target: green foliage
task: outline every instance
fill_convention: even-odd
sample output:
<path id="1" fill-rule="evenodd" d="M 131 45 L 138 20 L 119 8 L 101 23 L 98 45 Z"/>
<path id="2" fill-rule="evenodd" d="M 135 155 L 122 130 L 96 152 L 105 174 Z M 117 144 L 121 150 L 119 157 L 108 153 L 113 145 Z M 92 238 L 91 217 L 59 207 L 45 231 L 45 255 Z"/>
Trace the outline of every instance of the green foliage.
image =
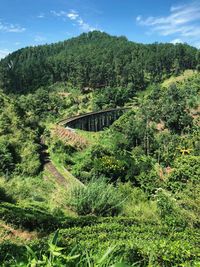
<path id="1" fill-rule="evenodd" d="M 119 259 L 132 265 L 141 266 L 179 266 L 182 264 L 190 264 L 199 260 L 198 255 L 199 250 L 196 246 L 195 237 L 195 232 L 191 231 L 183 232 L 184 231 L 174 232 L 170 229 L 156 225 L 157 226 L 142 224 L 132 224 L 128 225 L 122 221 L 119 222 L 115 219 L 107 223 L 103 223 L 89 227 L 75 228 L 65 230 L 61 230 L 59 245 L 68 247 L 73 246 L 78 243 L 78 251 L 81 252 L 84 250 L 94 251 L 97 253 L 101 253 L 101 251 L 113 246 L 111 245 L 116 244 L 116 248 L 114 251 L 112 260 L 116 262 Z"/>
<path id="2" fill-rule="evenodd" d="M 40 170 L 41 164 L 39 156 L 39 136 L 40 128 L 37 122 L 33 125 L 24 118 L 26 117 L 25 112 L 19 105 L 20 104 L 16 102 L 11 98 L 9 98 L 2 94 L 2 99 L 5 99 L 4 107 L 4 111 L 0 115 L 0 174 L 9 177 L 17 173 L 27 175 L 33 176 L 37 174 Z M 33 127 L 34 129 L 30 128 Z"/>
<path id="3" fill-rule="evenodd" d="M 156 165 L 152 167 L 152 168 L 149 172 L 145 172 L 143 171 L 135 178 L 137 183 L 137 186 L 138 184 L 140 188 L 144 190 L 144 192 L 147 192 L 150 197 L 155 191 L 158 188 L 162 185 L 162 181 L 160 180 L 159 173 L 159 166 Z"/>
<path id="4" fill-rule="evenodd" d="M 175 134 L 172 135 L 169 131 L 161 131 L 155 136 L 154 151 L 154 156 L 158 161 L 160 163 L 164 165 L 165 166 L 170 166 L 176 157 L 180 155 L 180 151 L 178 149 L 181 142 L 181 139 L 179 135 Z"/>
<path id="5" fill-rule="evenodd" d="M 154 87 L 144 104 L 146 110 L 151 117 L 157 122 L 164 122 L 165 126 L 172 132 L 180 134 L 181 132 L 185 132 L 192 127 L 193 123 L 193 119 L 190 112 L 191 108 L 194 108 L 198 106 L 199 98 L 198 94 L 199 90 L 199 75 L 194 75 L 193 77 L 179 84 L 172 84 L 166 88 L 162 88 L 158 86 Z"/>
<path id="6" fill-rule="evenodd" d="M 4 188 L 0 187 L 0 203 L 3 202 L 12 202 L 10 203 L 14 202 L 14 201 L 11 196 L 9 196 Z"/>
<path id="7" fill-rule="evenodd" d="M 83 92 L 88 88 L 125 87 L 128 91 L 125 96 L 118 90 L 119 94 L 116 96 L 119 103 L 123 103 L 123 98 L 134 94 L 134 92 L 145 88 L 145 86 L 149 81 L 154 82 L 162 81 L 163 77 L 168 77 L 173 74 L 178 74 L 186 69 L 193 69 L 197 68 L 198 58 L 196 59 L 197 49 L 185 44 L 160 44 L 156 43 L 149 45 L 139 44 L 131 42 L 123 37 L 114 37 L 104 33 L 93 31 L 95 32 L 83 33 L 79 37 L 55 44 L 27 48 L 21 49 L 11 54 L 1 61 L 0 68 L 0 78 L 4 89 L 12 91 L 22 91 L 29 92 L 43 86 L 49 85 L 58 82 L 65 82 L 66 84 L 81 88 Z M 116 97 L 113 94 L 112 99 Z"/>
<path id="8" fill-rule="evenodd" d="M 91 32 L 57 44 L 21 49 L 0 61 L 0 82 L 5 93 L 13 91 L 15 94 L 6 95 L 0 90 L 0 176 L 2 176 L 0 187 L 0 216 L 3 224 L 11 224 L 16 228 L 39 232 L 41 237 L 36 243 L 29 242 L 28 248 L 22 245 L 0 240 L 0 261 L 6 266 L 123 266 L 123 262 L 133 266 L 199 266 L 199 228 L 200 224 L 199 151 L 199 92 L 200 88 L 199 63 L 199 51 L 185 44 L 161 44 L 143 45 L 130 42 L 125 37 L 114 37 L 98 32 Z M 83 113 L 88 111 L 126 105 L 131 103 L 133 108 L 117 120 L 109 129 L 97 134 L 88 143 L 88 147 L 80 151 L 55 139 L 51 139 L 49 129 L 59 118 Z M 46 169 L 42 173 L 43 153 L 42 135 L 48 140 L 50 156 L 57 161 L 61 174 L 65 167 L 72 169 L 73 174 L 85 183 L 82 187 L 73 189 L 75 178 L 68 188 L 61 187 Z M 191 69 L 187 80 L 174 76 L 161 86 L 157 84 L 167 78 L 181 73 L 186 69 Z M 44 236 L 59 228 L 63 229 L 50 237 L 49 241 Z M 14 196 L 17 204 L 5 203 L 14 201 L 9 196 Z M 67 212 L 74 215 L 86 216 L 66 217 Z M 148 85 L 148 90 L 141 92 Z M 71 192 L 72 199 L 68 201 Z"/>
<path id="9" fill-rule="evenodd" d="M 73 166 L 72 173 L 77 177 L 84 182 L 90 181 L 92 177 L 93 176 L 92 171 L 94 167 L 94 160 L 102 157 L 106 155 L 110 155 L 110 151 L 105 147 L 99 144 L 98 144 L 90 147 L 81 153 L 76 156 L 75 156 L 74 160 L 76 164 Z"/>
<path id="10" fill-rule="evenodd" d="M 73 164 L 73 162 L 71 158 L 71 156 L 76 150 L 73 146 L 66 144 L 64 144 L 61 140 L 57 139 L 52 139 L 51 141 L 50 148 L 51 152 L 57 155 L 59 159 L 60 162 L 67 165 L 69 164 Z"/>
<path id="11" fill-rule="evenodd" d="M 174 85 L 173 85 L 168 88 L 166 95 L 164 95 L 164 97 L 163 101 L 165 101 L 165 105 L 162 112 L 161 119 L 161 120 L 165 121 L 167 127 L 171 130 L 177 132 L 181 132 L 183 129 L 192 125 L 192 118 L 189 113 L 185 110 L 187 109 L 186 102 L 186 98 L 181 90 L 178 90 L 176 86 Z"/>
<path id="12" fill-rule="evenodd" d="M 26 176 L 34 176 L 38 174 L 41 166 L 39 152 L 38 154 L 39 147 L 37 144 L 33 144 L 27 143 L 28 144 L 24 144 L 23 150 L 21 152 L 21 160 L 18 166 L 16 166 L 18 172 Z"/>
<path id="13" fill-rule="evenodd" d="M 115 158 L 114 156 L 104 156 L 100 158 L 98 158 L 95 160 L 94 161 L 94 172 L 97 177 L 102 175 L 109 178 L 112 181 L 116 181 L 119 179 L 123 181 L 124 180 L 125 180 L 123 176 L 127 167 L 127 166 L 126 162 Z"/>
<path id="14" fill-rule="evenodd" d="M 59 95 L 57 91 L 53 91 L 49 88 L 47 87 L 43 87 L 38 89 L 33 93 L 30 93 L 26 95 L 20 95 L 17 99 L 17 105 L 21 111 L 21 113 L 25 115 L 24 120 L 29 124 L 34 126 L 34 121 L 43 120 L 48 118 L 46 117 L 50 117 L 52 121 L 54 118 L 60 114 L 60 110 L 66 109 L 67 105 L 65 99 Z"/>
<path id="15" fill-rule="evenodd" d="M 16 244 L 15 244 L 8 240 L 6 240 L 0 244 L 0 260 L 1 264 L 3 267 L 12 266 L 17 266 L 17 262 L 20 261 L 25 260 L 26 258 L 26 249 L 24 245 Z"/>
<path id="16" fill-rule="evenodd" d="M 182 190 L 177 192 L 174 194 L 178 204 L 181 210 L 182 214 L 182 216 L 187 223 L 190 227 L 195 227 L 199 228 L 200 224 L 200 184 L 198 183 L 194 185 L 193 183 L 188 183 Z"/>
<path id="17" fill-rule="evenodd" d="M 26 247 L 18 247 L 13 244 L 8 245 L 4 247 L 2 246 L 5 253 L 10 246 L 10 253 L 5 255 L 4 260 L 7 259 L 4 263 L 6 264 L 2 266 L 7 266 L 8 263 L 10 267 L 11 266 L 42 266 L 44 267 L 53 266 L 57 267 L 62 266 L 67 266 L 71 267 L 76 266 L 93 266 L 102 267 L 111 266 L 110 263 L 114 267 L 128 267 L 128 265 L 122 262 L 117 263 L 113 264 L 115 260 L 114 259 L 114 255 L 116 248 L 115 246 L 109 248 L 105 250 L 98 254 L 92 251 L 83 251 L 79 254 L 75 254 L 78 252 L 76 247 L 72 248 L 71 252 L 66 252 L 66 248 L 57 246 L 59 234 L 57 230 L 54 235 L 50 237 L 46 246 L 46 251 L 42 250 L 40 255 L 36 249 L 40 246 L 38 245 L 26 246 L 27 254 L 27 258 L 23 253 Z M 9 254 L 15 256 L 15 260 L 9 260 Z M 13 252 L 17 247 L 19 250 L 19 254 L 17 255 Z"/>
<path id="18" fill-rule="evenodd" d="M 14 157 L 13 148 L 12 146 L 7 140 L 0 138 L 0 175 L 4 175 L 2 174 L 8 175 L 13 171 L 14 167 L 15 160 Z"/>
<path id="19" fill-rule="evenodd" d="M 121 213 L 123 216 L 127 216 L 133 218 L 135 218 L 136 222 L 139 218 L 140 223 L 144 222 L 148 224 L 161 222 L 160 221 L 160 219 L 157 213 L 157 204 L 155 200 L 156 199 L 149 199 L 149 198 L 148 194 L 144 192 L 141 188 L 137 187 L 133 187 L 131 182 L 127 182 L 129 183 L 122 183 L 118 185 L 118 189 L 122 195 L 126 198 L 126 200 L 123 204 L 123 208 Z"/>
<path id="20" fill-rule="evenodd" d="M 121 210 L 124 199 L 117 190 L 117 189 L 112 186 L 114 185 L 108 184 L 101 178 L 100 177 L 97 181 L 93 181 L 89 183 L 86 187 L 75 188 L 73 192 L 72 193 L 72 197 L 71 204 L 79 215 L 85 215 L 89 214 L 99 216 L 113 216 L 118 214 Z"/>
<path id="21" fill-rule="evenodd" d="M 58 231 L 56 231 L 54 235 L 48 242 L 48 253 L 41 255 L 41 259 L 39 259 L 38 255 L 30 248 L 32 247 L 27 246 L 28 257 L 28 261 L 27 266 L 63 266 L 63 264 L 69 264 L 71 265 L 75 259 L 79 258 L 79 255 L 67 255 L 67 256 L 61 253 L 64 248 L 62 248 L 57 246 L 58 235 Z M 20 262 L 19 267 L 21 264 Z"/>
<path id="22" fill-rule="evenodd" d="M 185 228 L 186 224 L 186 220 L 185 222 L 184 219 L 181 215 L 180 210 L 177 204 L 176 203 L 176 199 L 173 198 L 170 194 L 170 193 L 161 189 L 158 189 L 155 195 L 157 202 L 158 211 L 161 219 L 168 227 L 181 227 Z"/>
<path id="23" fill-rule="evenodd" d="M 60 225 L 59 220 L 59 218 L 54 217 L 54 216 L 43 208 L 36 207 L 28 205 L 29 206 L 23 206 L 6 203 L 1 203 L 0 206 L 0 215 L 3 220 L 18 227 L 19 229 L 19 227 L 27 229 L 31 231 L 36 230 L 46 232 L 52 231 L 56 229 L 57 229 L 58 225 Z"/>
<path id="24" fill-rule="evenodd" d="M 129 98 L 133 96 L 135 92 L 128 92 L 130 91 L 126 88 L 122 88 L 122 87 L 117 88 L 107 87 L 109 88 L 104 88 L 99 90 L 95 92 L 94 97 L 94 105 L 98 111 L 98 109 L 103 109 L 105 106 L 108 107 L 123 106 L 127 101 L 128 103 Z"/>
<path id="25" fill-rule="evenodd" d="M 170 188 L 174 190 L 181 189 L 187 185 L 187 183 L 191 182 L 195 185 L 199 183 L 200 175 L 200 167 L 199 169 L 200 163 L 200 156 L 196 156 L 184 155 L 181 157 L 176 158 L 175 162 L 174 163 L 174 167 L 173 171 L 169 177 L 168 182 Z"/>
<path id="26" fill-rule="evenodd" d="M 74 218 L 71 227 L 67 229 L 62 229 L 52 234 L 48 240 L 46 238 L 38 242 L 31 243 L 27 246 L 21 246 L 10 243 L 5 243 L 1 244 L 0 255 L 0 259 L 7 266 L 23 266 L 30 266 L 27 264 L 41 264 L 41 266 L 65 266 L 90 266 L 120 266 L 119 263 L 125 263 L 131 266 L 178 266 L 198 266 L 199 258 L 198 237 L 199 229 L 188 229 L 184 231 L 180 228 L 175 232 L 173 228 L 154 224 L 139 223 L 131 218 L 123 218 L 119 217 L 111 218 L 106 218 L 88 217 L 83 220 L 86 224 L 79 224 L 81 218 Z M 16 248 L 18 253 L 16 255 Z"/>

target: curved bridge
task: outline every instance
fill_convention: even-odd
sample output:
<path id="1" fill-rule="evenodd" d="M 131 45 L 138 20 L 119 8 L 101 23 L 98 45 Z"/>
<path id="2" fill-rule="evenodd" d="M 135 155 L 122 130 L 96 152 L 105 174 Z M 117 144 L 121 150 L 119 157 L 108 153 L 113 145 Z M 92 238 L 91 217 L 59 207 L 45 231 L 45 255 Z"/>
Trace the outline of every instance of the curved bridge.
<path id="1" fill-rule="evenodd" d="M 87 131 L 91 131 L 95 132 L 103 130 L 105 128 L 110 126 L 116 120 L 125 112 L 131 108 L 117 108 L 115 109 L 110 109 L 102 111 L 96 112 L 87 113 L 83 115 L 77 116 L 67 119 L 60 121 L 59 124 L 67 128 L 78 129 L 84 130 Z"/>

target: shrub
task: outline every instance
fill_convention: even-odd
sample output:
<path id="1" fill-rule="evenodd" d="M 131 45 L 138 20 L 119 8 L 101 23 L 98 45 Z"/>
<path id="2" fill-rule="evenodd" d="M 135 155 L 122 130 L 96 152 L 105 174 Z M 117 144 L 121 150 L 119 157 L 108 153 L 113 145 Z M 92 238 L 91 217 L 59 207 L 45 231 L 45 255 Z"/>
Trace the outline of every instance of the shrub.
<path id="1" fill-rule="evenodd" d="M 107 184 L 104 179 L 98 179 L 98 180 L 90 182 L 87 186 L 88 187 L 83 187 L 75 188 L 73 192 L 72 193 L 72 205 L 75 209 L 78 214 L 80 215 L 84 215 L 91 214 L 99 216 L 113 216 L 118 214 L 121 210 L 124 199 L 122 196 L 114 186 L 110 184 Z"/>
<path id="2" fill-rule="evenodd" d="M 162 189 L 158 189 L 156 193 L 156 198 L 157 202 L 158 212 L 162 221 L 168 226 L 171 227 L 179 227 L 184 228 L 186 225 L 186 221 L 183 217 L 180 209 L 177 203 L 176 204 L 176 199 L 172 197 L 170 193 Z"/>
<path id="3" fill-rule="evenodd" d="M 32 143 L 26 142 L 22 148 L 20 154 L 21 159 L 19 163 L 16 166 L 17 169 L 16 172 L 25 175 L 30 176 L 34 176 L 38 174 L 40 170 L 41 165 L 40 160 L 40 156 L 38 151 L 39 149 L 39 145 Z"/>
<path id="4" fill-rule="evenodd" d="M 200 156 L 184 155 L 183 156 L 176 159 L 174 165 L 174 170 L 171 174 L 169 178 L 168 184 L 170 188 L 174 190 L 178 189 L 182 189 L 186 186 L 188 182 L 197 183 L 199 182 L 200 176 L 200 167 L 199 169 L 200 161 Z"/>
<path id="5" fill-rule="evenodd" d="M 95 159 L 94 164 L 94 172 L 98 175 L 104 175 L 109 178 L 113 181 L 115 181 L 119 179 L 122 180 L 125 174 L 125 170 L 127 169 L 126 162 L 122 160 L 117 159 L 113 156 L 104 156 L 98 159 Z"/>
<path id="6" fill-rule="evenodd" d="M 137 175 L 136 179 L 141 189 L 145 192 L 150 196 L 154 193 L 156 189 L 160 186 L 161 182 L 159 178 L 158 172 L 157 171 L 154 166 L 154 169 L 150 170 L 148 173 L 142 172 L 138 177 Z"/>
<path id="7" fill-rule="evenodd" d="M 157 225 L 142 223 L 135 224 L 133 221 L 128 225 L 122 221 L 118 221 L 118 216 L 108 222 L 104 221 L 104 222 L 89 226 L 77 227 L 68 229 L 64 229 L 60 231 L 59 245 L 68 249 L 73 248 L 75 245 L 78 250 L 77 254 L 83 254 L 86 250 L 91 257 L 92 263 L 94 263 L 92 253 L 99 254 L 104 250 L 115 245 L 115 250 L 113 251 L 112 260 L 108 266 L 111 266 L 115 262 L 121 261 L 126 262 L 132 266 L 144 267 L 151 266 L 164 267 L 177 266 L 199 266 L 194 264 L 199 262 L 199 249 L 197 245 L 198 233 L 196 230 L 172 231 L 172 229 L 162 225 Z M 83 264 L 79 266 L 89 266 Z M 94 264 L 90 266 L 100 266 Z"/>
<path id="8" fill-rule="evenodd" d="M 25 207 L 19 205 L 15 205 L 7 203 L 1 203 L 0 208 L 0 217 L 6 222 L 14 225 L 18 227 L 26 229 L 31 231 L 36 230 L 45 232 L 49 232 L 53 231 L 58 228 L 61 224 L 60 222 L 61 218 L 53 216 L 52 214 L 47 211 L 44 210 L 33 206 L 29 206 Z"/>
<path id="9" fill-rule="evenodd" d="M 12 202 L 10 203 L 14 202 L 13 198 L 7 194 L 4 188 L 0 187 L 0 203 L 3 202 Z"/>
<path id="10" fill-rule="evenodd" d="M 137 187 L 133 187 L 130 182 L 129 183 L 121 184 L 119 185 L 119 189 L 122 193 L 127 199 L 123 206 L 122 215 L 125 216 L 131 216 L 131 218 L 134 218 L 140 222 L 145 222 L 149 223 L 154 222 L 158 222 L 160 221 L 159 217 L 157 213 L 157 208 L 156 201 L 149 199 L 147 193 L 146 193 L 141 189 Z"/>
<path id="11" fill-rule="evenodd" d="M 130 218 L 122 217 L 98 218 L 94 216 L 87 217 L 71 218 L 71 225 L 64 229 L 57 231 L 48 238 L 39 239 L 41 241 L 28 242 L 28 246 L 21 246 L 6 242 L 0 244 L 0 261 L 6 266 L 66 266 L 71 267 L 75 266 L 79 267 L 92 266 L 104 267 L 109 266 L 128 266 L 121 263 L 125 262 L 130 266 L 146 267 L 149 266 L 164 266 L 168 267 L 173 266 L 199 266 L 199 256 L 198 239 L 199 231 L 196 229 L 189 229 L 182 231 L 172 231 L 172 229 L 160 224 L 150 224 L 138 222 Z"/>
<path id="12" fill-rule="evenodd" d="M 20 259 L 21 260 L 26 258 L 26 250 L 25 246 L 18 244 L 12 243 L 12 241 L 6 240 L 2 242 L 1 241 L 0 248 L 0 260 L 1 264 L 3 263 L 5 264 L 0 266 L 13 266 L 15 265 L 10 265 L 10 263 L 14 258 L 15 264 L 18 259 Z"/>
<path id="13" fill-rule="evenodd" d="M 4 175 L 4 174 L 8 175 L 13 171 L 14 167 L 14 155 L 13 148 L 10 144 L 10 143 L 5 140 L 1 138 L 0 141 L 0 175 Z"/>

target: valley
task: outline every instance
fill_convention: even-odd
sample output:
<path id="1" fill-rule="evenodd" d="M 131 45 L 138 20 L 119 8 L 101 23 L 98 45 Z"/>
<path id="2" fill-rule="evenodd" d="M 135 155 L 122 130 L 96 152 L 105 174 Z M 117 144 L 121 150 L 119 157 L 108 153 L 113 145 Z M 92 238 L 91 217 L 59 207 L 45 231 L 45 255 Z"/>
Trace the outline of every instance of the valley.
<path id="1" fill-rule="evenodd" d="M 54 44 L 23 48 L 9 55 L 0 61 L 0 266 L 67 266 L 88 267 L 171 266 L 198 267 L 200 263 L 199 253 L 200 231 L 200 173 L 199 94 L 200 90 L 199 49 L 185 44 L 156 43 L 147 45 L 132 42 L 123 37 L 115 37 L 99 31 L 94 31 Z"/>

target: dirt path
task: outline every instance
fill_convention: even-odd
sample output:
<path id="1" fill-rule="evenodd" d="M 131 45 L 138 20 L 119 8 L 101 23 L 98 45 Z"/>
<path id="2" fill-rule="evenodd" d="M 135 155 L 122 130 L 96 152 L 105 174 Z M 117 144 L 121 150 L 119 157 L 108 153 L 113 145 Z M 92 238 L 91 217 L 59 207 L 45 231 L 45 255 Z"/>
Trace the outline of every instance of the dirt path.
<path id="1" fill-rule="evenodd" d="M 69 185 L 66 179 L 65 178 L 57 169 L 50 160 L 49 162 L 45 164 L 44 169 L 45 169 L 55 178 L 57 183 L 66 187 L 69 186 Z"/>
<path id="2" fill-rule="evenodd" d="M 41 138 L 41 146 L 40 157 L 42 164 L 42 168 L 43 170 L 47 170 L 59 185 L 61 185 L 67 188 L 69 188 L 71 187 L 73 183 L 77 185 L 84 186 L 81 182 L 70 173 L 67 169 L 63 168 L 62 174 L 59 170 L 58 170 L 52 161 L 50 157 L 50 155 L 48 151 L 48 147 L 45 143 L 45 142 L 44 138 Z M 47 175 L 46 178 L 48 179 Z"/>
<path id="3" fill-rule="evenodd" d="M 38 238 L 38 234 L 35 232 L 30 232 L 19 229 L 15 229 L 8 225 L 3 222 L 0 222 L 0 228 L 2 228 L 6 231 L 5 235 L 0 238 L 0 240 L 10 240 L 12 238 L 20 238 L 22 240 L 27 241 L 32 240 Z"/>

